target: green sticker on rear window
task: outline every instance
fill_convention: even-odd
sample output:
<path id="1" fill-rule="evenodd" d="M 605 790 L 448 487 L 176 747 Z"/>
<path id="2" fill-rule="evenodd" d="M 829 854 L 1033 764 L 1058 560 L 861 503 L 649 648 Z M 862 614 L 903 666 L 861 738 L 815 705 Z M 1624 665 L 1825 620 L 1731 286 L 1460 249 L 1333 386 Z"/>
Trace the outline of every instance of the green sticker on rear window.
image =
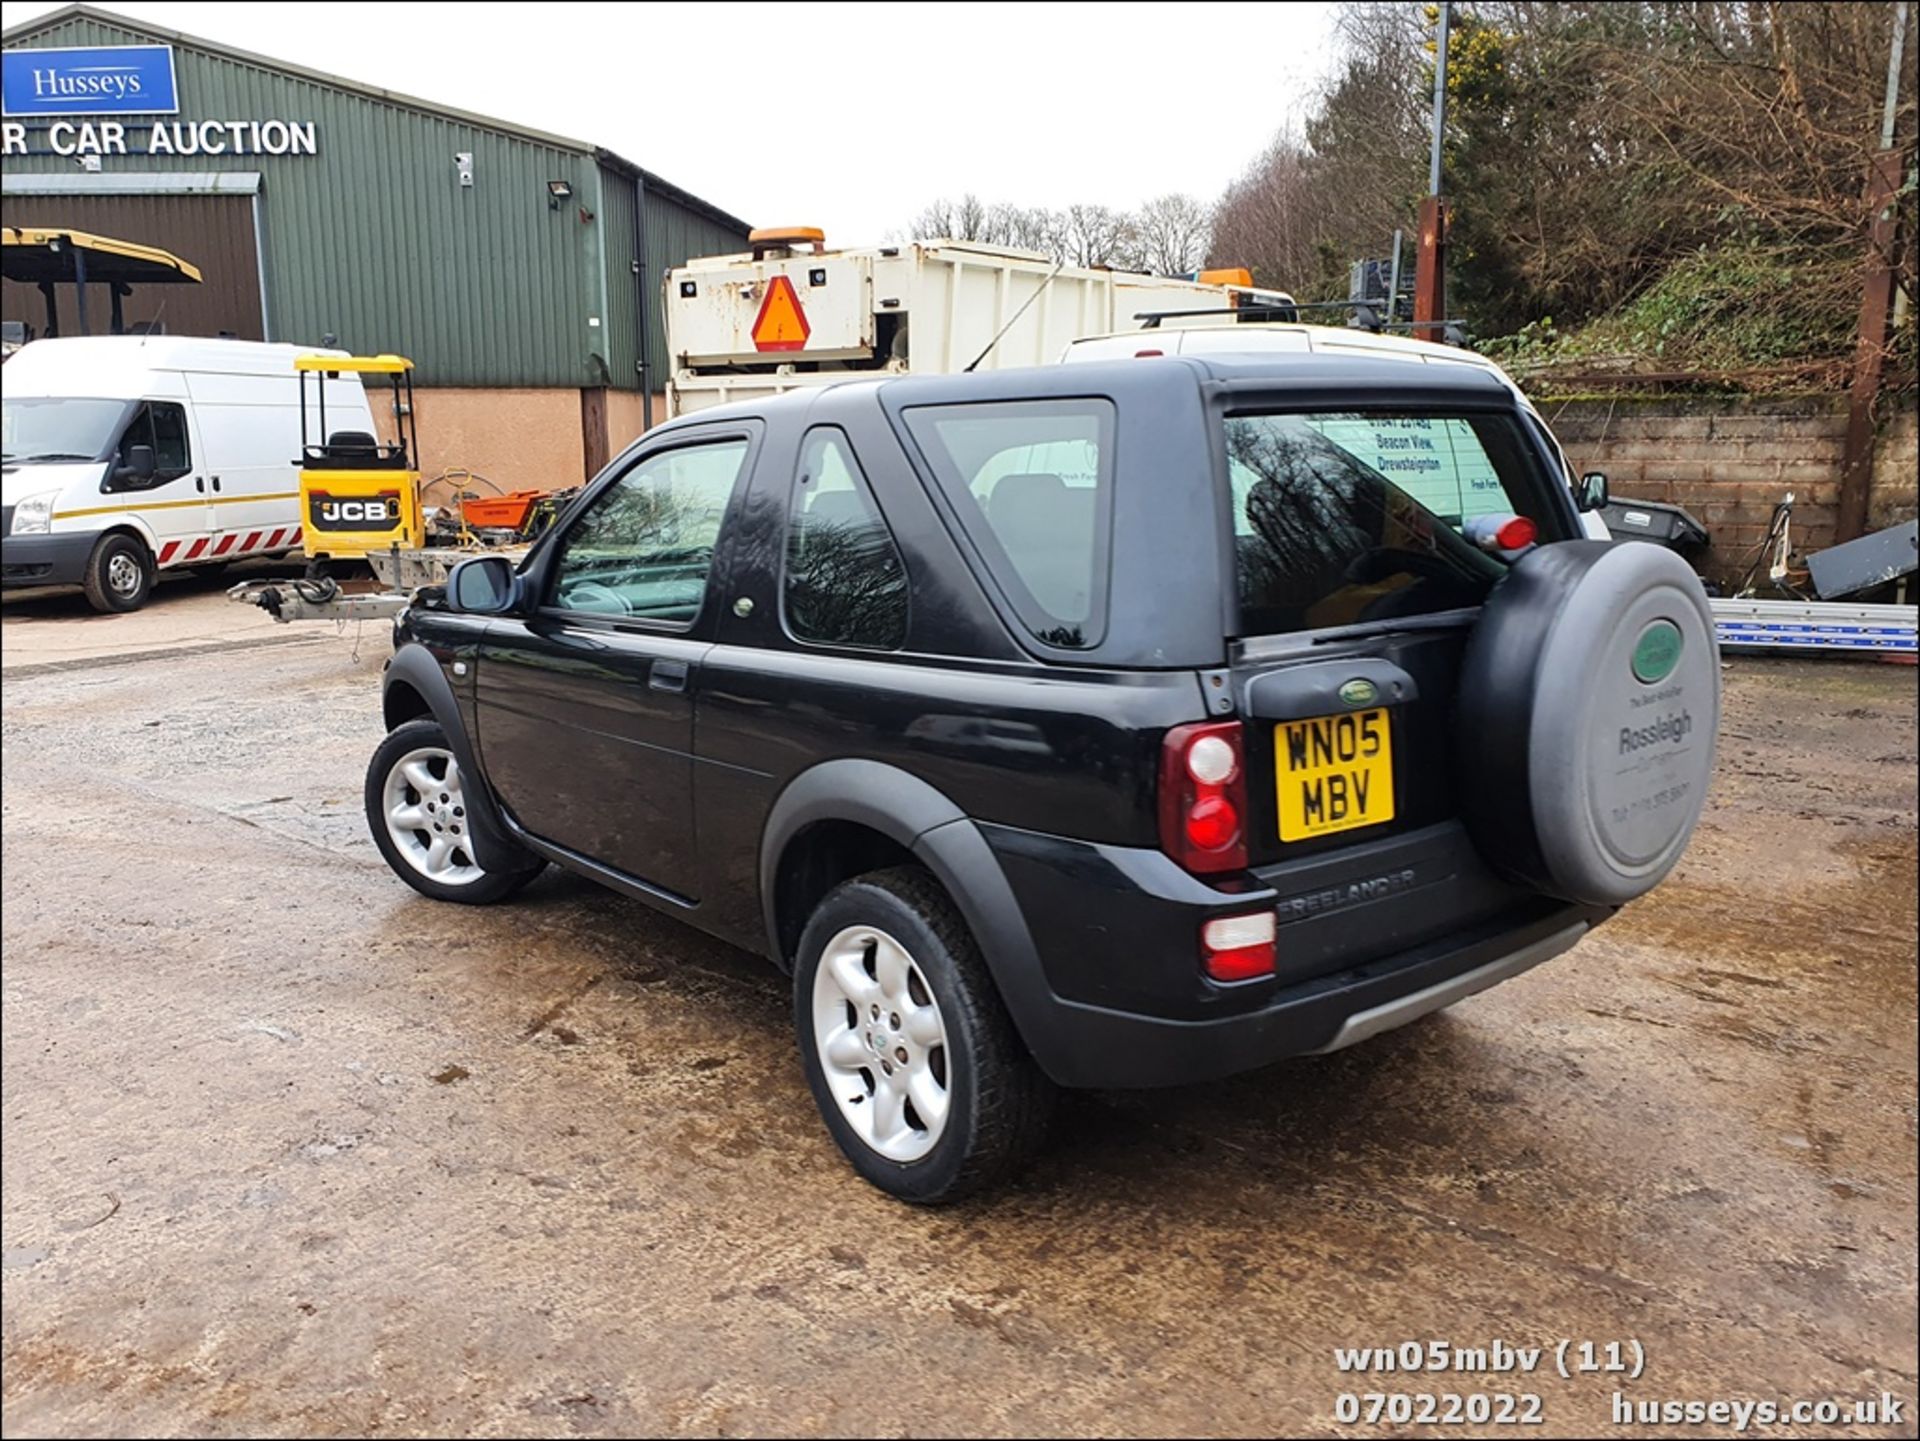
<path id="1" fill-rule="evenodd" d="M 1631 669 L 1636 678 L 1647 685 L 1656 684 L 1666 679 L 1675 669 L 1682 650 L 1683 638 L 1679 628 L 1665 619 L 1654 622 L 1643 631 L 1634 648 L 1631 660 Z"/>

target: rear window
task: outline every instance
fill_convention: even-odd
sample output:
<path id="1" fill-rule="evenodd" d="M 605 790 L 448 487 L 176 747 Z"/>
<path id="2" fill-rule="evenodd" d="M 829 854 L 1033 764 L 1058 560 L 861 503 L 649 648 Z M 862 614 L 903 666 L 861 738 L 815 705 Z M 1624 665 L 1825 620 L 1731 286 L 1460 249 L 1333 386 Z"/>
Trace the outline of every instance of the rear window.
<path id="1" fill-rule="evenodd" d="M 1114 416 L 1111 402 L 1092 398 L 909 408 L 904 418 L 970 538 L 1021 620 L 1037 638 L 1050 645 L 1077 649 L 1098 643 L 1104 627 Z"/>
<path id="2" fill-rule="evenodd" d="M 1511 417 L 1352 413 L 1230 415 L 1225 421 L 1242 635 L 1272 634 L 1376 621 L 1478 605 L 1507 566 L 1466 537 L 1480 518 L 1519 515 L 1535 520 L 1543 539 L 1558 537 L 1558 522 L 1547 501 L 1539 462 Z"/>

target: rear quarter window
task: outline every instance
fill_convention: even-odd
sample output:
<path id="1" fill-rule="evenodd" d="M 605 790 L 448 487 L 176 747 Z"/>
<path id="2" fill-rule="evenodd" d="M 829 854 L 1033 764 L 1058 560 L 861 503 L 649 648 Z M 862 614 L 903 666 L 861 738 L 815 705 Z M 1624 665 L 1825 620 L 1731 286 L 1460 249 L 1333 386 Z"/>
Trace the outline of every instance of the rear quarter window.
<path id="1" fill-rule="evenodd" d="M 1043 643 L 1065 649 L 1096 645 L 1104 634 L 1113 464 L 1114 408 L 1106 399 L 1087 398 L 908 408 L 903 418 L 974 547 L 1025 627 Z"/>

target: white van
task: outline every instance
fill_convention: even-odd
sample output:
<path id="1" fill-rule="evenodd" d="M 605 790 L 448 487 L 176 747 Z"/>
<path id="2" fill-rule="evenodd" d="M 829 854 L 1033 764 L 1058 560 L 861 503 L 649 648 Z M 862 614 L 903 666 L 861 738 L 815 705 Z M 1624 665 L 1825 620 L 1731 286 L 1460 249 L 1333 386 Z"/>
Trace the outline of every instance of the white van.
<path id="1" fill-rule="evenodd" d="M 1178 355 L 1302 353 L 1358 354 L 1417 363 L 1470 366 L 1496 376 L 1535 420 L 1560 461 L 1568 485 L 1578 497 L 1583 488 L 1557 440 L 1520 386 L 1490 358 L 1458 347 L 1358 329 L 1285 322 L 1252 322 L 1224 325 L 1217 320 L 1168 318 L 1158 327 L 1080 338 L 1068 343 L 1059 360 L 1064 363 Z M 1590 539 L 1609 540 L 1612 534 L 1590 500 L 1579 512 L 1583 530 Z"/>
<path id="2" fill-rule="evenodd" d="M 147 600 L 158 572 L 183 567 L 219 567 L 241 558 L 284 555 L 300 546 L 299 473 L 301 414 L 295 356 L 342 353 L 284 344 L 162 336 L 48 338 L 30 342 L 6 361 L 0 389 L 3 483 L 0 487 L 0 576 L 6 587 L 81 584 L 96 610 L 135 610 Z M 327 429 L 376 433 L 371 411 L 357 374 L 326 380 Z"/>

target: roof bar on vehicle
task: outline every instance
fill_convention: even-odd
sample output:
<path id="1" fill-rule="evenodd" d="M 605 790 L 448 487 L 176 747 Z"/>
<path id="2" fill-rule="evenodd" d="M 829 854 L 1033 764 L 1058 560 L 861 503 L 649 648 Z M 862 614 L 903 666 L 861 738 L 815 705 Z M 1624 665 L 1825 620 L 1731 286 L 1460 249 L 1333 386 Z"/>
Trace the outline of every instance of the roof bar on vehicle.
<path id="1" fill-rule="evenodd" d="M 1372 303 L 1350 301 L 1294 302 L 1283 305 L 1248 306 L 1189 310 L 1136 312 L 1133 318 L 1142 323 L 1142 329 L 1157 329 L 1165 319 L 1226 315 L 1235 316 L 1241 320 L 1266 319 L 1297 321 L 1301 311 L 1328 310 L 1351 310 L 1355 315 L 1350 327 L 1374 332 L 1441 329 L 1448 343 L 1464 347 L 1466 339 L 1465 322 L 1458 320 L 1399 322 L 1383 322 Z"/>

